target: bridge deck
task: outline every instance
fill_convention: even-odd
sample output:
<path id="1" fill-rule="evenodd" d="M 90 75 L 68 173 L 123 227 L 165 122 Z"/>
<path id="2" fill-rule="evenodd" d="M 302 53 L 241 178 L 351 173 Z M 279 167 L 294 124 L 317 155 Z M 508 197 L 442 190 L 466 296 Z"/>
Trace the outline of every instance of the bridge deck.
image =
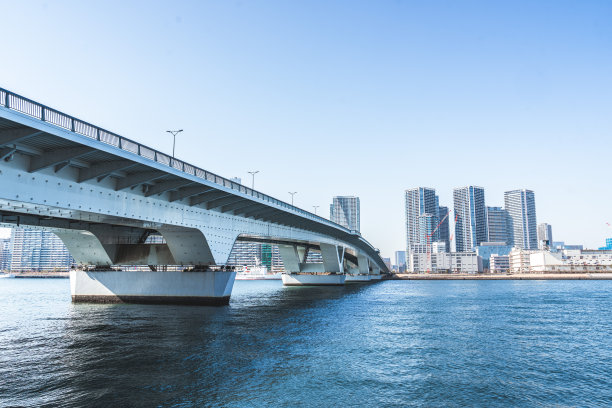
<path id="1" fill-rule="evenodd" d="M 69 168 L 78 171 L 77 183 L 95 183 L 107 179 L 113 180 L 116 191 L 126 190 L 139 191 L 145 196 L 165 197 L 168 202 L 181 201 L 187 205 L 312 231 L 340 239 L 366 252 L 384 270 L 387 270 L 376 250 L 359 233 L 347 229 L 324 218 L 195 166 L 141 144 L 8 91 L 0 87 L 0 159 L 8 160 L 16 153 L 29 156 L 30 162 L 28 172 L 33 173 L 50 169 L 57 174 Z"/>

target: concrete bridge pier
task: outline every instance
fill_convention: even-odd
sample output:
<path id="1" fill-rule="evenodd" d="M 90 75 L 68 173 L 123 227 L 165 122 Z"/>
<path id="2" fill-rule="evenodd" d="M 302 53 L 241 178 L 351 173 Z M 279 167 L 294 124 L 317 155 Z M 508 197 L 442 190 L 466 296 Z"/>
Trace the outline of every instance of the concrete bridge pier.
<path id="1" fill-rule="evenodd" d="M 357 256 L 357 268 L 350 268 L 347 274 L 346 279 L 346 283 L 356 283 L 370 282 L 371 278 L 369 266 L 369 262 L 366 256 L 362 254 L 358 253 Z"/>
<path id="2" fill-rule="evenodd" d="M 158 231 L 165 238 L 166 244 L 145 244 L 146 234 L 137 229 L 114 226 L 95 226 L 92 231 L 70 230 L 60 230 L 54 231 L 62 240 L 78 263 L 82 265 L 96 265 L 95 270 L 73 270 L 70 274 L 71 294 L 73 302 L 108 303 L 130 303 L 216 305 L 228 305 L 236 274 L 235 271 L 209 270 L 209 265 L 215 265 L 215 261 L 207 242 L 202 232 L 194 229 L 162 228 Z M 151 265 L 151 271 L 118 271 L 110 269 L 110 265 Z M 186 272 L 153 270 L 159 265 L 193 265 Z"/>
<path id="3" fill-rule="evenodd" d="M 381 270 L 375 263 L 370 261 L 370 280 L 380 280 L 382 279 Z"/>
<path id="4" fill-rule="evenodd" d="M 319 243 L 323 263 L 306 263 L 307 250 L 296 245 L 279 245 L 279 251 L 286 271 L 282 276 L 282 281 L 285 286 L 339 286 L 344 285 L 346 277 L 342 268 L 344 256 L 344 248 L 335 245 Z"/>

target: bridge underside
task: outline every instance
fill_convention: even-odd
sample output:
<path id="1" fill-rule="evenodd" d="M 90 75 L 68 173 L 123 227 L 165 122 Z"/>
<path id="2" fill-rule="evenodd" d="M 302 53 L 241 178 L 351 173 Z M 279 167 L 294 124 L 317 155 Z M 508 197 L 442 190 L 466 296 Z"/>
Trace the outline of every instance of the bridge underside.
<path id="1" fill-rule="evenodd" d="M 356 232 L 347 230 L 329 221 L 129 140 L 20 97 L 12 96 L 0 88 L 0 223 L 51 230 L 61 238 L 78 264 L 107 268 L 113 265 L 149 265 L 153 271 L 158 265 L 182 265 L 192 270 L 199 266 L 225 266 L 236 241 L 264 242 L 278 245 L 287 272 L 293 274 L 378 274 L 387 269 L 376 250 Z M 93 281 L 113 286 L 115 295 L 118 287 L 133 288 L 133 283 L 118 280 L 120 275 L 114 275 L 111 280 L 90 277 L 75 280 L 77 289 L 90 287 Z M 224 297 L 234 278 L 223 274 L 208 282 L 208 294 Z M 137 285 L 155 278 L 184 282 L 185 288 L 194 286 L 185 275 L 160 275 L 148 276 Z M 306 262 L 307 251 L 320 251 L 322 263 L 314 264 Z M 121 293 L 121 299 L 134 299 L 152 294 Z M 161 236 L 163 240 L 151 241 L 151 236 Z M 168 288 L 168 297 L 179 296 Z M 160 281 L 157 286 L 174 286 Z"/>

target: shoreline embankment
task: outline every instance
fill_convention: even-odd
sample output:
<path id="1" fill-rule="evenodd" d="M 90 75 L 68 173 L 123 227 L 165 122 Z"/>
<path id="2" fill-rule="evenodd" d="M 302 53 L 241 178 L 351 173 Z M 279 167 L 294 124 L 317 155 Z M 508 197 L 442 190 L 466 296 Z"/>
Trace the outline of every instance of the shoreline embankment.
<path id="1" fill-rule="evenodd" d="M 612 280 L 612 273 L 534 273 L 512 274 L 432 274 L 423 273 L 421 274 L 395 274 L 391 275 L 390 279 L 395 280 Z"/>
<path id="2" fill-rule="evenodd" d="M 12 273 L 10 272 L 7 274 L 14 278 L 30 278 L 45 279 L 43 278 L 52 279 L 69 279 L 69 272 L 20 272 Z"/>

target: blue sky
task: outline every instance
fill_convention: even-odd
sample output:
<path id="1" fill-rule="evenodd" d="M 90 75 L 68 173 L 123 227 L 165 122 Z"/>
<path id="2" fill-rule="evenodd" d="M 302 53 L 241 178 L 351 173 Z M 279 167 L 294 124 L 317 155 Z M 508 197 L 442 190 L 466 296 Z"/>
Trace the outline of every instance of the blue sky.
<path id="1" fill-rule="evenodd" d="M 503 205 L 503 191 L 521 187 L 535 190 L 538 221 L 552 223 L 554 239 L 596 247 L 612 234 L 604 222 L 612 222 L 610 176 L 612 93 L 612 1 L 320 1 L 68 2 L 0 1 L 3 38 L 0 55 L 0 86 L 167 152 L 173 144 L 165 129 L 184 128 L 177 140 L 176 156 L 227 177 L 237 176 L 250 183 L 249 170 L 258 170 L 256 189 L 290 201 L 289 191 L 297 191 L 296 204 L 310 211 L 315 204 L 326 217 L 333 194 L 361 196 L 362 234 L 387 256 L 405 247 L 403 189 L 418 186 L 436 187 L 442 203 L 452 207 L 452 188 L 471 184 L 485 187 L 486 205 Z"/>

